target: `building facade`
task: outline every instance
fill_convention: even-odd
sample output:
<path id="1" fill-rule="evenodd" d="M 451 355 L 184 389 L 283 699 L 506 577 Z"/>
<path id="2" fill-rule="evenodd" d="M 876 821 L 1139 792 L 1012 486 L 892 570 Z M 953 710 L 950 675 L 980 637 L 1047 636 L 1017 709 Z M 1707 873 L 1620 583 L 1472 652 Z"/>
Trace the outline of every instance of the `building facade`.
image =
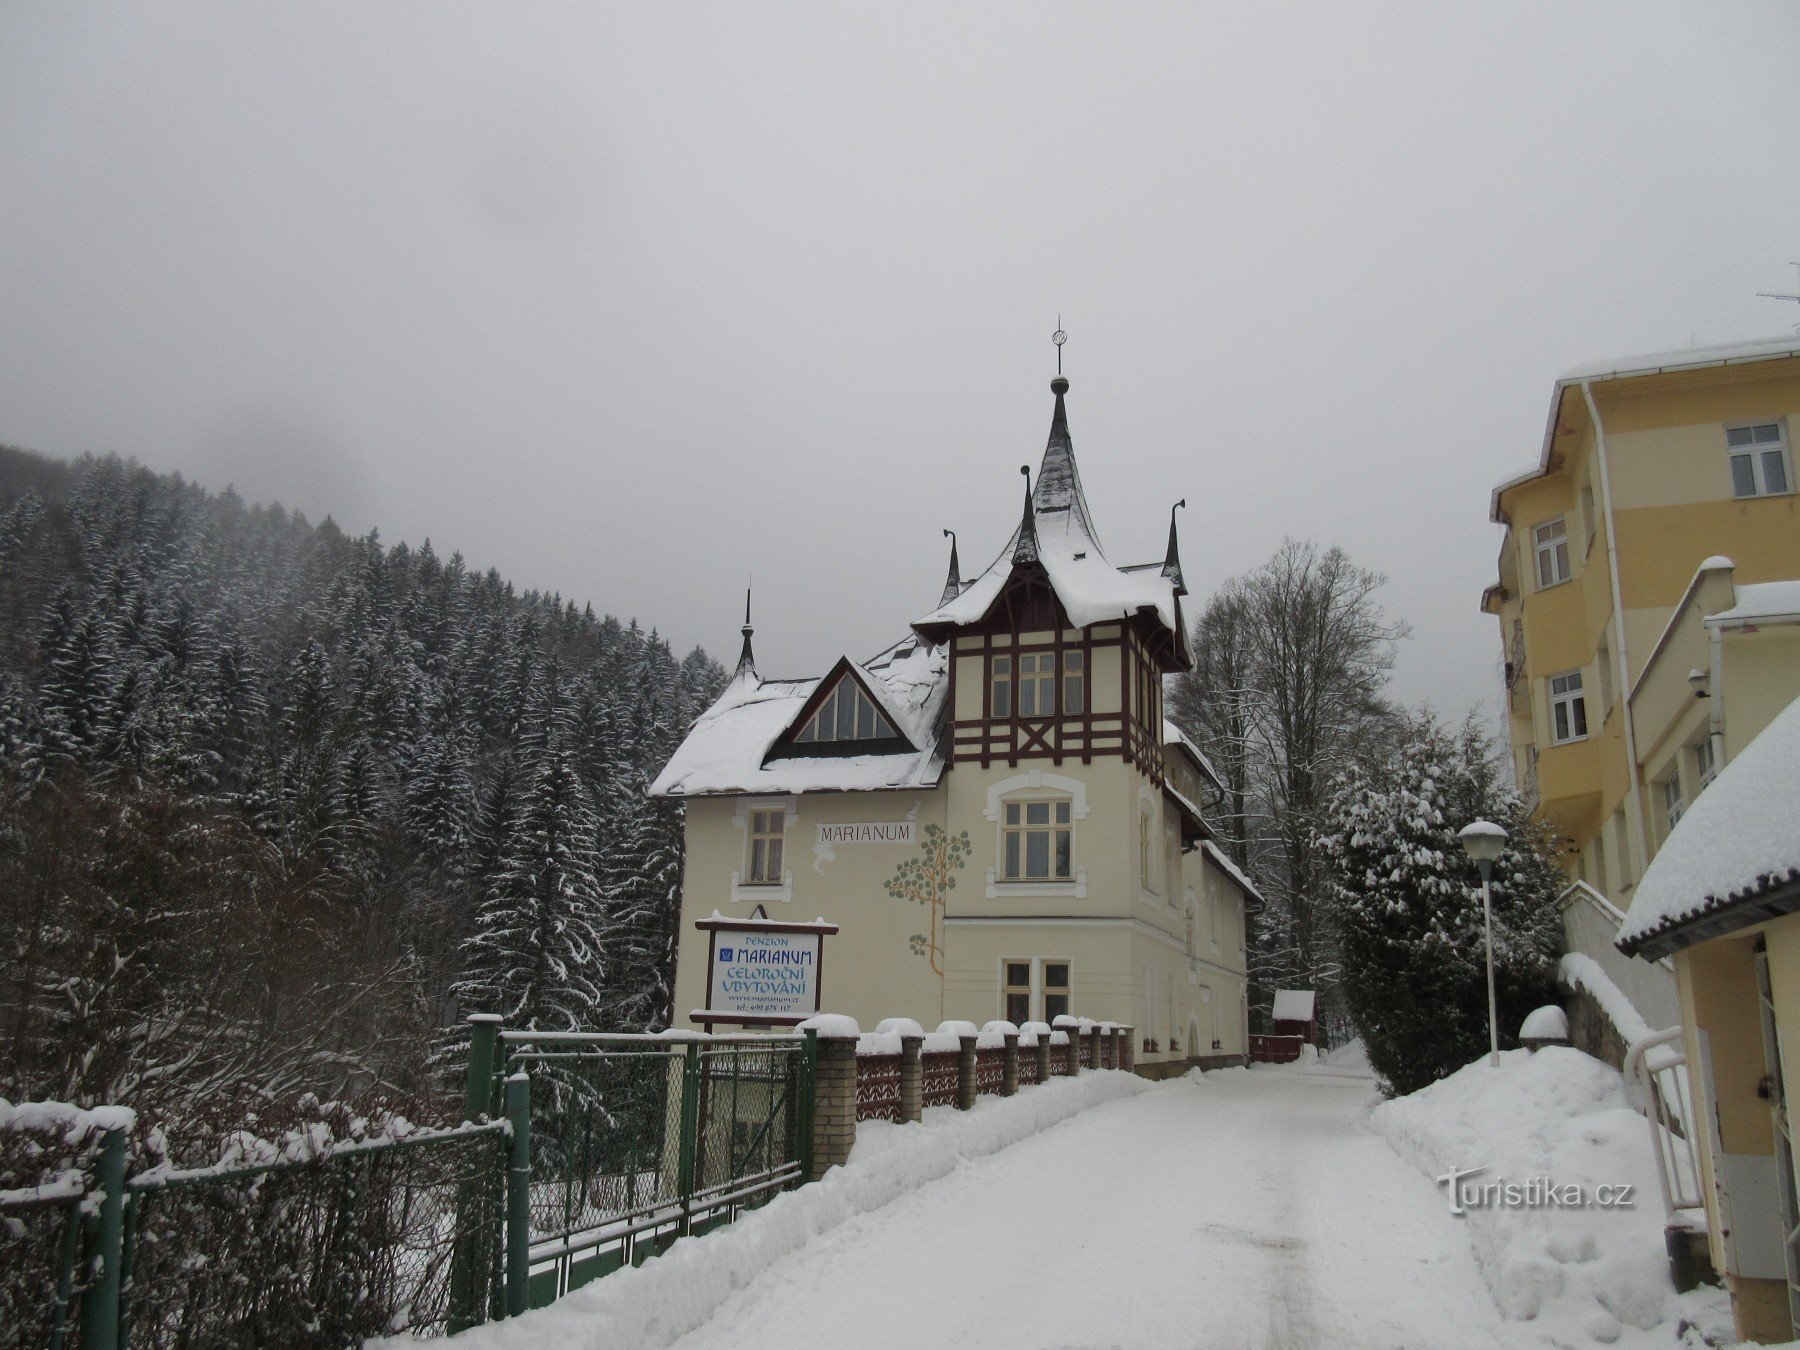
<path id="1" fill-rule="evenodd" d="M 709 938 L 695 923 L 710 917 L 824 920 L 839 927 L 823 944 L 820 1005 L 872 1027 L 882 1019 L 1043 1022 L 1065 1013 L 1134 1026 L 1140 1065 L 1152 1072 L 1243 1057 L 1247 1048 L 1245 922 L 1256 893 L 1216 843 L 1201 809 L 1219 786 L 1204 757 L 1163 718 L 1162 678 L 1189 665 L 1173 515 L 1165 557 L 1140 566 L 1114 566 L 1102 551 L 1076 465 L 1059 376 L 1049 442 L 1013 535 L 988 568 L 965 582 L 954 545 L 943 595 L 900 642 L 867 663 L 841 658 L 821 679 L 766 681 L 756 671 L 747 616 L 743 654 L 727 690 L 697 724 L 650 791 L 685 801 L 687 843 L 675 1007 L 689 1026 L 708 1013 Z"/>
<path id="2" fill-rule="evenodd" d="M 1761 813 L 1764 849 L 1798 839 L 1794 804 L 1768 812 L 1769 770 L 1737 780 L 1732 803 L 1712 791 L 1800 697 L 1800 498 L 1795 492 L 1792 433 L 1800 418 L 1800 342 L 1790 338 L 1610 362 L 1570 373 L 1557 383 L 1538 467 L 1495 489 L 1492 517 L 1506 527 L 1497 581 L 1482 598 L 1502 627 L 1514 771 L 1539 817 L 1556 832 L 1572 887 L 1565 900 L 1572 950 L 1584 950 L 1584 923 L 1633 959 L 1620 987 L 1672 988 L 1700 1127 L 1695 1133 L 1711 1260 L 1730 1286 L 1739 1332 L 1747 1339 L 1787 1339 L 1800 1315 L 1800 1222 L 1784 1083 L 1800 1082 L 1800 889 L 1788 876 L 1733 878 L 1751 816 Z"/>

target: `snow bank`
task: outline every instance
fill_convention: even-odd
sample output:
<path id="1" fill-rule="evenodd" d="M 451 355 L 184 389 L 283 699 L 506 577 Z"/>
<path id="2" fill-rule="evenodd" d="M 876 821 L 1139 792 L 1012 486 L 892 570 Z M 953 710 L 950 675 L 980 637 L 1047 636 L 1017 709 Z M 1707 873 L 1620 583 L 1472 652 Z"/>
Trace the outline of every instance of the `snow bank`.
<path id="1" fill-rule="evenodd" d="M 1678 1296 L 1669 1279 L 1657 1178 L 1646 1122 L 1629 1106 L 1623 1079 L 1611 1067 L 1572 1048 L 1550 1047 L 1537 1052 L 1505 1051 L 1496 1070 L 1484 1059 L 1421 1091 L 1376 1107 L 1372 1123 L 1396 1151 L 1436 1179 L 1455 1169 L 1471 1173 L 1461 1184 L 1545 1182 L 1582 1188 L 1588 1207 L 1506 1207 L 1491 1203 L 1467 1207 L 1464 1217 L 1479 1265 L 1501 1310 L 1512 1319 L 1536 1319 L 1550 1343 L 1649 1343 L 1630 1329 L 1648 1333 L 1679 1316 L 1703 1315 L 1715 1322 L 1718 1290 Z M 1632 1207 L 1603 1208 L 1591 1203 L 1598 1187 L 1632 1186 Z"/>
<path id="2" fill-rule="evenodd" d="M 464 1332 L 455 1342 L 461 1350 L 500 1350 L 504 1347 L 530 1347 L 534 1350 L 589 1350 L 596 1346 L 664 1347 L 708 1320 L 719 1305 L 778 1260 L 820 1235 L 951 1173 L 960 1161 L 993 1153 L 1093 1106 L 1156 1089 L 1135 1075 L 1113 1070 L 1054 1080 L 1010 1098 L 983 1097 L 971 1112 L 933 1107 L 919 1124 L 861 1123 L 851 1162 L 706 1236 L 680 1240 L 667 1252 L 638 1267 L 622 1269 L 536 1313 Z"/>
<path id="3" fill-rule="evenodd" d="M 1628 1046 L 1653 1033 L 1652 1029 L 1639 1013 L 1634 1005 L 1594 958 L 1580 953 L 1569 953 L 1562 956 L 1559 967 L 1559 976 L 1563 984 L 1592 996 Z"/>

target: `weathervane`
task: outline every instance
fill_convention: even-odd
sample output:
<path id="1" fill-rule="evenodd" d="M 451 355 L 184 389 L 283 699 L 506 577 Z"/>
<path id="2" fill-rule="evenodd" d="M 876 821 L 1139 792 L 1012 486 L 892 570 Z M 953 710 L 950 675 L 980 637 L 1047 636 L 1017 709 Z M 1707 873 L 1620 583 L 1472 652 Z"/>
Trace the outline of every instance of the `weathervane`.
<path id="1" fill-rule="evenodd" d="M 1058 326 L 1052 337 L 1053 343 L 1057 349 L 1058 376 L 1062 376 L 1062 348 L 1068 338 L 1062 327 L 1062 321 L 1059 313 L 1058 320 Z"/>

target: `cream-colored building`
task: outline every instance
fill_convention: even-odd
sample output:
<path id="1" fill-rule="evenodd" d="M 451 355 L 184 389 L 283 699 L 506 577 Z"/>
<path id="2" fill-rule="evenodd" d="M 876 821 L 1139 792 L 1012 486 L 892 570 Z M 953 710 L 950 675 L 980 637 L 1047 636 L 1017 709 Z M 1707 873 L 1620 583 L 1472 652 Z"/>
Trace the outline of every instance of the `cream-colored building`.
<path id="1" fill-rule="evenodd" d="M 1787 1340 L 1800 1305 L 1790 1287 L 1800 1254 L 1794 1167 L 1780 1083 L 1800 1081 L 1800 919 L 1792 885 L 1747 886 L 1731 875 L 1738 833 L 1763 779 L 1742 778 L 1737 804 L 1715 796 L 1715 785 L 1800 696 L 1800 496 L 1796 495 L 1791 435 L 1800 421 L 1800 340 L 1788 338 L 1604 362 L 1557 381 L 1539 465 L 1495 490 L 1492 516 L 1506 527 L 1497 580 L 1482 599 L 1503 627 L 1514 769 L 1536 812 L 1559 835 L 1572 887 L 1565 900 L 1573 950 L 1611 921 L 1619 950 L 1635 957 L 1619 986 L 1673 987 L 1699 1128 L 1695 1132 L 1712 1263 L 1729 1281 L 1740 1335 Z M 1800 816 L 1789 807 L 1788 839 L 1800 839 Z M 1612 966 L 1616 952 L 1586 952 Z"/>
<path id="2" fill-rule="evenodd" d="M 1164 559 L 1120 568 L 1104 556 L 1074 461 L 1060 376 L 1049 442 L 1016 531 L 990 567 L 969 582 L 960 577 L 955 547 L 943 596 L 901 642 L 866 663 L 843 658 L 820 679 L 766 681 L 756 672 L 747 622 L 740 665 L 718 702 L 702 716 L 650 791 L 685 801 L 687 841 L 675 1007 L 692 1026 L 707 1009 L 710 935 L 693 925 L 712 916 L 828 921 L 840 930 L 823 941 L 819 1004 L 870 1028 L 883 1019 L 1044 1022 L 1062 1013 L 1135 1026 L 1139 1064 L 1154 1072 L 1246 1054 L 1245 920 L 1256 893 L 1214 842 L 1200 805 L 1218 791 L 1210 766 L 1163 717 L 1162 678 L 1189 665 L 1174 524 Z"/>

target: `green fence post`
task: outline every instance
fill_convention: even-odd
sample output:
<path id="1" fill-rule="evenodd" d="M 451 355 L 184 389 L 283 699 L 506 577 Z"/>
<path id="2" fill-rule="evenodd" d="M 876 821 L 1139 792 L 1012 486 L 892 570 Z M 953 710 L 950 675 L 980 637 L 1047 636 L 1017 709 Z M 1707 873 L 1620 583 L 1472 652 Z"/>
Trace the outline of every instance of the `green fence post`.
<path id="1" fill-rule="evenodd" d="M 510 1317 L 522 1315 L 526 1311 L 529 1273 L 529 1240 L 531 1163 L 530 1154 L 530 1084 L 526 1073 L 519 1071 L 511 1075 L 505 1082 L 505 1114 L 511 1130 L 511 1148 L 507 1182 L 505 1313 Z"/>
<path id="2" fill-rule="evenodd" d="M 488 1269 L 483 1250 L 483 1211 L 490 1203 L 486 1187 L 476 1180 L 465 1180 L 458 1188 L 456 1232 L 453 1249 L 448 1327 L 452 1335 L 485 1319 L 487 1302 L 484 1276 Z M 470 1014 L 468 1020 L 471 1036 L 465 1099 L 465 1120 L 476 1124 L 491 1113 L 493 1105 L 493 1075 L 501 1018 L 495 1014 Z"/>
<path id="3" fill-rule="evenodd" d="M 690 1041 L 686 1044 L 683 1068 L 683 1084 L 681 1106 L 678 1185 L 683 1210 L 678 1233 L 685 1235 L 690 1233 L 698 1147 L 698 1098 L 700 1077 L 699 1043 Z"/>
<path id="4" fill-rule="evenodd" d="M 813 1132 L 818 1051 L 817 1029 L 808 1028 L 803 1031 L 804 1039 L 801 1052 L 798 1123 L 799 1127 L 798 1150 L 801 1185 L 811 1175 L 813 1158 Z"/>
<path id="5" fill-rule="evenodd" d="M 99 1266 L 98 1276 L 82 1297 L 81 1347 L 85 1350 L 116 1350 L 120 1311 L 126 1150 L 126 1131 L 119 1127 L 106 1130 L 100 1153 L 97 1180 L 102 1193 L 98 1216 L 95 1256 Z"/>

